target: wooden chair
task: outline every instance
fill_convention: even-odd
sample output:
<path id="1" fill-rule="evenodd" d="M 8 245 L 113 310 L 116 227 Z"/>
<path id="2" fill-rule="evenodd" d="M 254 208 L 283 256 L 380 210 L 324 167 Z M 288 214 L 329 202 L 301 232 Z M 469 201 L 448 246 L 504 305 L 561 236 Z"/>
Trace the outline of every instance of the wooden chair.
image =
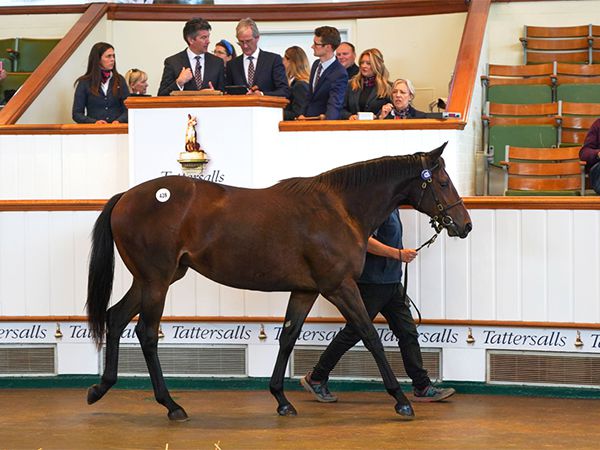
<path id="1" fill-rule="evenodd" d="M 591 28 L 592 44 L 592 64 L 600 64 L 600 26 L 593 25 Z"/>
<path id="2" fill-rule="evenodd" d="M 524 64 L 530 64 L 545 63 L 554 61 L 572 63 L 590 63 L 592 59 L 592 50 L 591 25 L 583 25 L 581 26 L 559 27 L 541 27 L 525 26 L 525 30 L 524 37 L 520 39 L 524 49 Z"/>
<path id="3" fill-rule="evenodd" d="M 501 162 L 505 175 L 505 195 L 585 195 L 585 162 L 579 160 L 579 147 L 559 148 L 527 148 L 506 145 L 506 161 Z"/>
<path id="4" fill-rule="evenodd" d="M 559 103 L 525 104 L 500 104 L 488 102 L 482 117 L 483 125 L 483 145 L 490 164 L 497 165 L 506 158 L 504 151 L 506 145 L 529 147 L 550 147 L 557 146 L 559 142 L 559 124 L 558 120 L 559 112 Z"/>
<path id="5" fill-rule="evenodd" d="M 16 69 L 15 63 L 16 59 L 15 49 L 16 49 L 17 42 L 16 38 L 8 38 L 4 39 L 0 39 L 0 60 L 2 60 L 4 68 L 7 72 L 14 72 Z"/>
<path id="6" fill-rule="evenodd" d="M 593 65 L 557 63 L 555 72 L 554 81 L 556 93 L 556 100 L 569 102 L 582 103 L 600 103 L 600 65 Z"/>
<path id="7" fill-rule="evenodd" d="M 484 101 L 507 104 L 540 103 L 553 102 L 553 89 L 554 63 L 533 65 L 488 65 L 487 74 L 481 77 L 484 94 Z"/>
<path id="8" fill-rule="evenodd" d="M 582 146 L 585 140 L 588 131 L 594 121 L 600 117 L 600 104 L 588 103 L 561 102 L 561 114 L 559 120 L 560 129 L 559 132 L 560 146 Z"/>
<path id="9" fill-rule="evenodd" d="M 37 67 L 46 57 L 50 52 L 60 41 L 60 39 L 25 38 L 18 38 L 18 50 L 19 54 L 17 64 L 18 71 L 23 72 L 33 72 Z"/>

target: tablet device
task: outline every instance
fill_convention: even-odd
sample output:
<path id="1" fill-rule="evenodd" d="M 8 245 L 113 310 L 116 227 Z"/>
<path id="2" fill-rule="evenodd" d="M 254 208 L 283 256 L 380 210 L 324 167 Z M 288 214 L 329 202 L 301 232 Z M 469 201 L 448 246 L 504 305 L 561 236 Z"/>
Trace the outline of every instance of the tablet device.
<path id="1" fill-rule="evenodd" d="M 248 92 L 248 88 L 246 86 L 242 85 L 227 85 L 229 86 L 225 86 L 224 90 L 226 94 L 233 95 L 244 95 Z"/>

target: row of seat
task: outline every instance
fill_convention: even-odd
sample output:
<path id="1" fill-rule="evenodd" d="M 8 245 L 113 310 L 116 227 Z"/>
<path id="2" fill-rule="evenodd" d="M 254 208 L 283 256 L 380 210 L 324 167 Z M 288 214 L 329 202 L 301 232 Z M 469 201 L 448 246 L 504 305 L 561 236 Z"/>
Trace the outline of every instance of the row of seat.
<path id="1" fill-rule="evenodd" d="M 483 97 L 485 101 L 500 103 L 513 103 L 517 104 L 530 103 L 545 103 L 559 100 L 578 103 L 600 103 L 600 65 L 588 65 L 554 62 L 550 63 L 531 65 L 503 65 L 487 64 L 487 74 L 481 77 L 483 88 Z"/>
<path id="2" fill-rule="evenodd" d="M 33 72 L 38 66 L 58 43 L 61 39 L 25 38 L 9 38 L 7 39 L 0 39 L 0 58 L 7 72 Z"/>
<path id="3" fill-rule="evenodd" d="M 524 36 L 520 38 L 524 51 L 524 64 L 536 64 L 556 61 L 561 62 L 591 64 L 600 63 L 600 26 L 589 24 L 588 25 L 561 27 L 524 26 Z"/>

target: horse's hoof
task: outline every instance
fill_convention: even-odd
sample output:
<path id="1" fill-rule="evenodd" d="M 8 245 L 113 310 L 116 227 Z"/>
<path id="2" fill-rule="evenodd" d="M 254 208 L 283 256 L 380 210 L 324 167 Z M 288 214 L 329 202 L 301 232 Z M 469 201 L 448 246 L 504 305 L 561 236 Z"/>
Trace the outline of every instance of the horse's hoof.
<path id="1" fill-rule="evenodd" d="M 186 412 L 181 408 L 169 412 L 168 414 L 168 418 L 172 421 L 180 422 L 184 422 L 189 420 L 189 418 Z"/>
<path id="2" fill-rule="evenodd" d="M 100 386 L 97 384 L 95 384 L 88 388 L 87 397 L 87 403 L 90 405 L 102 398 L 103 394 L 100 390 Z"/>
<path id="3" fill-rule="evenodd" d="M 401 420 L 414 420 L 415 416 L 415 414 L 411 404 L 405 404 L 397 403 L 395 406 L 396 413 L 400 416 Z"/>
<path id="4" fill-rule="evenodd" d="M 287 405 L 279 406 L 277 410 L 278 414 L 281 416 L 297 416 L 297 412 L 293 405 L 289 404 Z"/>

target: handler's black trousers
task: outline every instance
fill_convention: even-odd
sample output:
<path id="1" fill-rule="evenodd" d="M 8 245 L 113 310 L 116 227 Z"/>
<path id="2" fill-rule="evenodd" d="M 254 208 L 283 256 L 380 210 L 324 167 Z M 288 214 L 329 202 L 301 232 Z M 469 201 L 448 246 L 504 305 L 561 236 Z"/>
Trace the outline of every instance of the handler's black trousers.
<path id="1" fill-rule="evenodd" d="M 415 388 L 422 389 L 431 383 L 426 370 L 423 367 L 422 357 L 416 327 L 408 305 L 403 301 L 402 294 L 403 289 L 401 283 L 387 284 L 366 284 L 360 283 L 358 286 L 369 316 L 372 321 L 379 312 L 385 317 L 393 333 L 397 337 L 405 369 Z M 359 336 L 350 325 L 346 325 L 336 336 L 323 353 L 313 371 L 310 377 L 316 381 L 327 380 L 330 373 L 346 351 L 352 348 L 360 340 Z M 407 296 L 407 302 L 410 302 Z"/>

